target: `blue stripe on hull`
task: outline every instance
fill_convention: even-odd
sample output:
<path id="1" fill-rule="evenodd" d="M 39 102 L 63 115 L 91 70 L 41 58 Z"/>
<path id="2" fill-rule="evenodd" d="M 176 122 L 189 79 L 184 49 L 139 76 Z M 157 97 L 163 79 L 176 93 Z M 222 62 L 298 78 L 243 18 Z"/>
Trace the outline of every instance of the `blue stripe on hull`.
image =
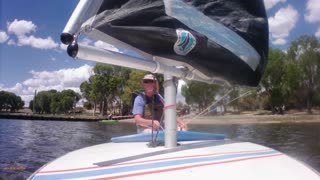
<path id="1" fill-rule="evenodd" d="M 119 167 L 106 167 L 106 169 L 102 169 L 94 170 L 79 172 L 67 172 L 51 174 L 38 174 L 32 178 L 33 180 L 42 179 L 50 180 L 76 178 L 81 178 L 98 176 L 107 175 L 111 175 L 119 173 L 129 173 L 141 170 L 148 171 L 158 168 L 164 168 L 182 166 L 186 166 L 191 165 L 197 163 L 206 163 L 210 162 L 226 160 L 230 160 L 238 158 L 243 158 L 259 156 L 263 156 L 277 154 L 280 152 L 273 150 L 269 151 L 259 152 L 241 153 L 229 154 L 216 156 L 201 157 L 195 158 L 177 159 L 166 161 L 155 162 L 142 164 L 130 165 L 123 166 Z"/>
<path id="2" fill-rule="evenodd" d="M 206 133 L 190 131 L 177 131 L 177 141 L 189 141 L 208 140 L 222 140 L 226 137 L 224 136 L 226 135 L 222 134 Z M 110 140 L 113 142 L 150 142 L 151 140 L 151 133 L 142 133 L 140 134 L 129 135 L 125 136 L 115 137 Z M 163 131 L 159 131 L 158 135 L 156 140 L 159 142 L 164 142 L 164 133 Z M 155 131 L 154 136 L 156 133 Z"/>

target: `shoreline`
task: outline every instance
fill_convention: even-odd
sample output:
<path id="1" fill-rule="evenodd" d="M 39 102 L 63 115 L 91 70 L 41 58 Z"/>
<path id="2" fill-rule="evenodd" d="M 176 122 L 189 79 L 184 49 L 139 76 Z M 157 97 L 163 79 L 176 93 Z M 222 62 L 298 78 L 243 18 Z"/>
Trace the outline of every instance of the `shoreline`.
<path id="1" fill-rule="evenodd" d="M 0 114 L 0 119 L 7 119 L 24 120 L 37 120 L 54 121 L 93 121 L 91 122 L 96 121 L 102 120 L 103 119 L 87 118 L 79 117 L 75 116 L 65 117 L 59 116 L 41 115 L 34 115 L 16 114 Z"/>
<path id="2" fill-rule="evenodd" d="M 237 115 L 209 116 L 205 116 L 199 117 L 196 119 L 187 119 L 183 120 L 188 124 L 193 125 L 212 125 L 217 124 L 221 125 L 226 124 L 224 125 L 243 124 L 266 124 L 287 123 L 320 123 L 320 114 L 295 114 L 273 115 L 263 115 L 247 114 L 243 114 L 241 115 Z"/>
<path id="3" fill-rule="evenodd" d="M 194 116 L 194 118 L 180 117 L 183 120 L 190 125 L 222 125 L 245 124 L 264 124 L 287 123 L 320 123 L 320 113 L 318 112 L 311 114 L 306 114 L 305 112 L 291 113 L 283 114 L 285 115 L 258 114 L 250 112 L 251 113 L 231 114 L 220 115 L 198 116 Z M 0 120 L 3 119 L 31 120 L 57 121 L 77 121 L 92 122 L 96 122 L 107 119 L 114 120 L 118 120 L 122 123 L 135 123 L 132 116 L 115 116 L 111 118 L 105 117 L 95 117 L 87 115 L 81 115 L 67 116 L 59 115 L 61 116 L 47 115 L 36 115 L 21 113 L 0 113 Z"/>
<path id="4" fill-rule="evenodd" d="M 119 120 L 131 118 L 131 116 L 116 116 L 109 118 L 105 116 L 106 117 L 98 116 L 97 117 L 82 115 L 71 115 L 67 116 L 63 115 L 47 115 L 35 114 L 37 115 L 22 113 L 0 113 L 0 120 L 3 119 L 7 119 L 26 120 L 34 120 L 53 121 L 82 121 L 93 122 L 97 122 L 101 120 Z"/>

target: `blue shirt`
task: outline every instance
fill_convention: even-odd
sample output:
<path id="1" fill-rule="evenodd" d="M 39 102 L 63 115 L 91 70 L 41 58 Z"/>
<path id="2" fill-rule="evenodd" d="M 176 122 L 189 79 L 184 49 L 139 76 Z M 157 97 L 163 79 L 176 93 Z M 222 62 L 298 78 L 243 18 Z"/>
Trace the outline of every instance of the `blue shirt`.
<path id="1" fill-rule="evenodd" d="M 148 100 L 150 99 L 146 98 L 146 101 L 142 95 L 139 95 L 135 98 L 134 103 L 133 110 L 132 112 L 134 116 L 138 114 L 143 115 L 145 104 L 148 103 L 148 104 L 152 102 L 152 100 Z M 160 103 L 164 104 L 164 99 L 160 94 L 156 94 L 155 99 L 156 104 L 158 102 L 162 102 Z"/>

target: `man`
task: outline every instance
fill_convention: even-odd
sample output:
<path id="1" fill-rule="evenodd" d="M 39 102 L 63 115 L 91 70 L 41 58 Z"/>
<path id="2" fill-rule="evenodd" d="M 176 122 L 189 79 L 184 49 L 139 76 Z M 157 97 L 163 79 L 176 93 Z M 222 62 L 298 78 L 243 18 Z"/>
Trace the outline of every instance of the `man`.
<path id="1" fill-rule="evenodd" d="M 144 90 L 144 92 L 140 94 L 136 97 L 134 101 L 133 112 L 134 117 L 137 127 L 137 132 L 142 133 L 151 132 L 153 128 L 153 130 L 158 130 L 159 128 L 163 128 L 163 124 L 159 124 L 163 115 L 164 102 L 163 98 L 159 93 L 159 83 L 155 77 L 151 74 L 146 74 L 143 78 L 141 82 Z M 187 130 L 186 124 L 181 120 L 177 117 L 177 130 Z M 154 120 L 152 123 L 152 118 Z"/>

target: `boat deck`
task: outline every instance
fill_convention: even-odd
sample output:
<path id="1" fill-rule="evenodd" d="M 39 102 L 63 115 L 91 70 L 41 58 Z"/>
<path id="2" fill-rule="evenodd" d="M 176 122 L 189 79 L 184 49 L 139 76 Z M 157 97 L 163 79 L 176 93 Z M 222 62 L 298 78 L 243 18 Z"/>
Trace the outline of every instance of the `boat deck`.
<path id="1" fill-rule="evenodd" d="M 163 146 L 152 148 L 147 147 L 147 142 L 115 143 L 107 143 L 81 149 L 67 154 L 48 164 L 35 173 L 31 179 L 120 179 L 124 178 L 129 179 L 153 179 L 174 178 L 176 177 L 190 179 L 198 178 L 205 179 L 237 179 L 254 180 L 258 179 L 262 180 L 279 179 L 302 180 L 320 180 L 319 174 L 296 160 L 278 151 L 259 145 L 247 142 L 237 142 L 230 140 L 212 140 L 210 141 L 199 141 L 179 142 L 179 146 L 169 149 Z"/>

